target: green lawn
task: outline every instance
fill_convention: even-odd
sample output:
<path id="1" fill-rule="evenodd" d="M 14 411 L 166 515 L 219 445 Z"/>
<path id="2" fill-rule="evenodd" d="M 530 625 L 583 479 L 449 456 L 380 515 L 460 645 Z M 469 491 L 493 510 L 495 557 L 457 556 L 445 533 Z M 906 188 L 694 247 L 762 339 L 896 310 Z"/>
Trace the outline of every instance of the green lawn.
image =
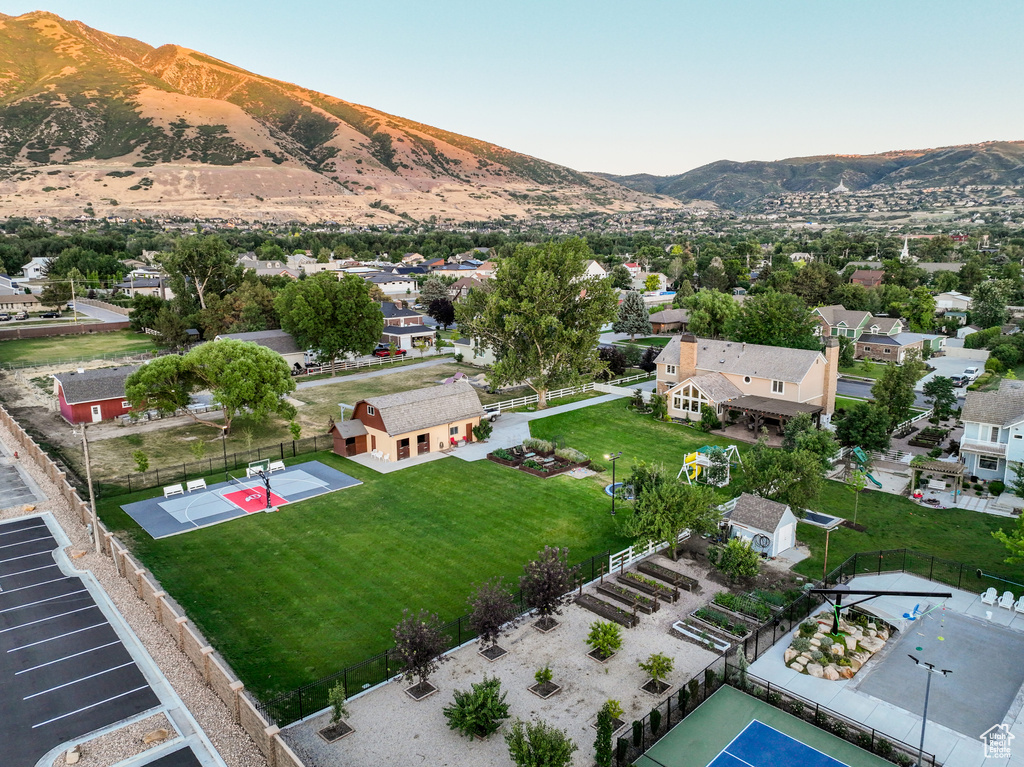
<path id="1" fill-rule="evenodd" d="M 617 345 L 626 345 L 632 343 L 639 346 L 648 346 L 665 347 L 671 339 L 671 336 L 655 336 L 651 337 L 637 338 L 635 341 L 631 342 L 627 339 L 615 342 Z"/>
<path id="2" fill-rule="evenodd" d="M 113 332 L 41 338 L 5 340 L 0 345 L 0 363 L 23 363 L 28 362 L 42 364 L 67 360 L 75 361 L 101 357 L 105 355 L 151 351 L 156 349 L 150 336 L 126 330 Z"/>
<path id="3" fill-rule="evenodd" d="M 838 371 L 842 374 L 861 377 L 865 378 L 876 379 L 880 377 L 886 368 L 886 362 L 880 362 L 858 361 L 854 365 L 846 367 L 840 367 Z M 924 371 L 923 375 L 926 375 L 928 371 Z"/>
<path id="4" fill-rule="evenodd" d="M 543 480 L 487 462 L 466 463 L 453 457 L 383 475 L 326 452 L 312 457 L 363 480 L 365 484 L 292 505 L 273 515 L 259 514 L 155 542 L 119 509 L 120 505 L 154 493 L 118 497 L 101 502 L 99 515 L 120 535 L 186 611 L 254 693 L 262 697 L 289 690 L 381 652 L 392 644 L 390 632 L 405 609 L 430 609 L 446 621 L 468 612 L 466 603 L 475 583 L 502 574 L 514 585 L 523 565 L 546 544 L 568 546 L 574 563 L 607 549 L 618 550 L 629 544 L 615 530 L 601 480 L 560 477 Z"/>

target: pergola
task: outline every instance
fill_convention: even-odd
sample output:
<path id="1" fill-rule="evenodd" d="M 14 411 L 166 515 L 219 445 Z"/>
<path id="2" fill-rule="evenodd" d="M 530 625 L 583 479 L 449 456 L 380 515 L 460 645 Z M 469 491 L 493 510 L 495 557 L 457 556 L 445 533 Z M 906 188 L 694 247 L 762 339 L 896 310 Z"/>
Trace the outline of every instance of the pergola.
<path id="1" fill-rule="evenodd" d="M 952 476 L 954 485 L 954 502 L 958 499 L 962 489 L 965 467 L 963 463 L 932 460 L 928 461 L 912 461 L 910 465 L 911 471 L 911 481 L 909 487 L 909 492 L 912 496 L 917 486 L 918 473 L 922 472 L 936 474 L 945 477 Z"/>
<path id="2" fill-rule="evenodd" d="M 760 432 L 766 418 L 775 419 L 782 430 L 790 419 L 802 413 L 810 413 L 814 418 L 814 422 L 818 425 L 823 407 L 760 396 L 749 395 L 740 397 L 724 404 L 728 409 L 742 412 L 751 420 L 753 430 L 756 434 Z"/>

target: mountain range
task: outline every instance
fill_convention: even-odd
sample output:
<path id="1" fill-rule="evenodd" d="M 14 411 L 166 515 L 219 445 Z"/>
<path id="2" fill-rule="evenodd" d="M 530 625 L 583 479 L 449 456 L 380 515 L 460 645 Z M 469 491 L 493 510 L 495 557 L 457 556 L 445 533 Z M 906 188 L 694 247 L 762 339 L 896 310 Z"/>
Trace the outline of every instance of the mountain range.
<path id="1" fill-rule="evenodd" d="M 831 190 L 841 183 L 853 192 L 877 186 L 928 187 L 978 185 L 1021 186 L 1024 182 L 1024 141 L 1006 141 L 919 150 L 895 151 L 871 155 L 833 155 L 792 158 L 772 162 L 756 161 L 745 162 L 717 161 L 681 174 L 665 176 L 642 174 L 624 176 L 608 174 L 598 174 L 607 179 L 644 193 L 668 196 L 682 201 L 705 200 L 714 202 L 723 207 L 742 209 L 754 204 L 765 196 L 783 193 Z"/>
<path id="2" fill-rule="evenodd" d="M 44 11 L 14 17 L 0 14 L 0 216 L 19 214 L 80 215 L 83 211 L 124 216 L 152 214 L 341 221 L 392 223 L 405 219 L 462 221 L 677 206 L 676 200 L 657 200 L 606 180 L 474 139 L 253 73 L 177 44 L 156 48 L 134 39 L 111 35 Z"/>

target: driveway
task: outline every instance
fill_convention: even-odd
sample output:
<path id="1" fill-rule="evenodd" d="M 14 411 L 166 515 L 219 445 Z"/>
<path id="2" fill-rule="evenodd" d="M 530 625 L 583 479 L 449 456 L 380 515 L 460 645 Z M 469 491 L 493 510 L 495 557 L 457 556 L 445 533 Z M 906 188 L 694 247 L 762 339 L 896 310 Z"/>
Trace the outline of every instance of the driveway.
<path id="1" fill-rule="evenodd" d="M 104 323 L 123 322 L 129 319 L 125 316 L 102 308 L 87 305 L 76 302 L 75 307 L 79 315 L 84 315 L 99 320 Z M 69 313 L 73 314 L 73 312 L 66 312 L 65 316 Z"/>
<path id="2" fill-rule="evenodd" d="M 980 371 L 984 371 L 985 360 L 947 357 L 932 357 L 927 363 L 936 368 L 936 370 L 923 377 L 916 386 L 916 391 L 921 391 L 926 382 L 937 376 L 949 377 L 963 373 L 968 367 L 977 367 Z M 962 397 L 966 393 L 966 389 L 956 389 L 958 396 Z"/>

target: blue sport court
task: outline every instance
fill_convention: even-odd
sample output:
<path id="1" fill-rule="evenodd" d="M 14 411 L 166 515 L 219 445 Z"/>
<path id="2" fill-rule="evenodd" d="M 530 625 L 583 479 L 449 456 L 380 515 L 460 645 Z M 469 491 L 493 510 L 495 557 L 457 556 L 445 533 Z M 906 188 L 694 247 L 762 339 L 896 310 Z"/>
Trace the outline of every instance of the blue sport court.
<path id="1" fill-rule="evenodd" d="M 257 475 L 209 485 L 205 488 L 167 497 L 161 495 L 121 506 L 123 510 L 155 539 L 164 538 L 244 516 L 266 508 L 250 499 L 265 493 L 265 483 Z M 316 461 L 310 461 L 269 474 L 271 497 L 288 504 L 362 484 L 359 480 Z M 282 510 L 289 510 L 289 506 L 281 505 Z"/>
<path id="2" fill-rule="evenodd" d="M 755 719 L 747 725 L 707 767 L 774 767 L 778 765 L 797 765 L 801 767 L 847 767 L 845 764 Z"/>

